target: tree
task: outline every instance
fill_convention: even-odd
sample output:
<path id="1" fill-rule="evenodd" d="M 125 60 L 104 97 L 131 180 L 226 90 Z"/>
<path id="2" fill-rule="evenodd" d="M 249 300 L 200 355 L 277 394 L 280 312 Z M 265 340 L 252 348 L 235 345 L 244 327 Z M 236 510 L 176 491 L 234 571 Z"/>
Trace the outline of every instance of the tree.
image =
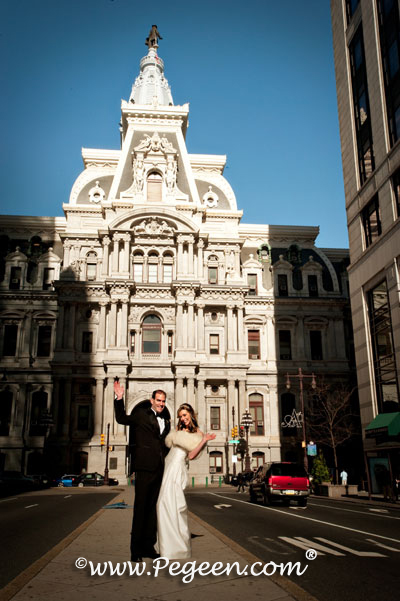
<path id="1" fill-rule="evenodd" d="M 332 448 L 336 481 L 339 481 L 338 476 L 339 472 L 338 467 L 337 452 L 337 448 L 354 435 L 359 432 L 359 415 L 353 411 L 352 402 L 352 396 L 355 389 L 343 383 L 335 385 L 322 383 L 313 391 L 313 396 L 308 405 L 306 413 L 307 436 L 318 444 Z"/>
<path id="2" fill-rule="evenodd" d="M 323 482 L 330 482 L 330 473 L 323 454 L 320 450 L 318 456 L 314 460 L 312 469 L 311 474 L 313 478 L 312 482 L 313 486 L 316 484 L 320 484 Z"/>

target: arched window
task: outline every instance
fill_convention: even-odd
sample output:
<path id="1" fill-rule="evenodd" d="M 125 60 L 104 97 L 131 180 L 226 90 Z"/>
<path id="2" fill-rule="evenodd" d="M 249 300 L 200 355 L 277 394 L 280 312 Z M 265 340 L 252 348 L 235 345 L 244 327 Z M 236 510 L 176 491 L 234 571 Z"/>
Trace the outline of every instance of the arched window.
<path id="1" fill-rule="evenodd" d="M 218 257 L 214 255 L 210 255 L 208 258 L 207 262 L 208 268 L 208 283 L 213 284 L 217 284 L 218 282 Z"/>
<path id="2" fill-rule="evenodd" d="M 171 283 L 173 279 L 173 255 L 170 253 L 165 253 L 163 256 L 163 282 L 166 283 Z"/>
<path id="3" fill-rule="evenodd" d="M 265 454 L 262 452 L 253 452 L 252 455 L 252 468 L 258 469 L 261 466 L 265 463 Z"/>
<path id="4" fill-rule="evenodd" d="M 151 283 L 157 283 L 158 281 L 158 265 L 159 257 L 157 253 L 153 251 L 149 253 L 148 258 L 148 282 Z"/>
<path id="5" fill-rule="evenodd" d="M 97 278 L 97 255 L 94 251 L 90 252 L 86 255 L 86 280 L 89 281 L 95 281 Z"/>
<path id="6" fill-rule="evenodd" d="M 133 256 L 133 278 L 135 282 L 139 283 L 143 282 L 143 268 L 144 256 L 142 252 L 138 251 Z"/>
<path id="7" fill-rule="evenodd" d="M 150 314 L 144 318 L 142 325 L 142 350 L 144 354 L 161 354 L 161 321 L 159 317 L 153 314 Z"/>
<path id="8" fill-rule="evenodd" d="M 161 174 L 155 171 L 151 171 L 148 175 L 147 180 L 147 200 L 155 202 L 161 202 L 162 198 L 162 178 Z"/>
<path id="9" fill-rule="evenodd" d="M 251 416 L 253 420 L 253 423 L 250 430 L 250 434 L 255 435 L 264 435 L 264 425 L 263 402 L 263 395 L 256 393 L 249 395 L 249 407 Z"/>

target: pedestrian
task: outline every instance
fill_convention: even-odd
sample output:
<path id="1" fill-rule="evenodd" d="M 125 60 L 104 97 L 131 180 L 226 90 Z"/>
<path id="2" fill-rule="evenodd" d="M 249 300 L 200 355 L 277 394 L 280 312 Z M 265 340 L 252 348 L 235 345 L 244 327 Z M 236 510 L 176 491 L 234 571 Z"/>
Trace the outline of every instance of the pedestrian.
<path id="1" fill-rule="evenodd" d="M 240 472 L 238 475 L 238 487 L 237 492 L 245 492 L 245 480 L 243 474 Z"/>
<path id="2" fill-rule="evenodd" d="M 397 474 L 397 475 L 394 480 L 394 493 L 395 501 L 397 501 L 399 500 L 400 490 L 400 474 Z"/>
<path id="3" fill-rule="evenodd" d="M 170 415 L 166 405 L 166 393 L 162 390 L 155 390 L 150 400 L 140 402 L 133 410 L 131 414 L 127 416 L 124 405 L 124 389 L 116 378 L 114 385 L 115 398 L 114 402 L 115 416 L 118 423 L 130 426 L 133 437 L 132 469 L 135 473 L 135 493 L 131 539 L 131 561 L 142 561 L 143 557 L 154 559 L 160 556 L 154 548 L 157 538 L 157 523 L 156 506 L 164 469 L 164 460 L 168 450 L 165 444 L 165 439 L 170 429 Z"/>
<path id="4" fill-rule="evenodd" d="M 343 469 L 341 473 L 340 474 L 342 485 L 343 485 L 347 486 L 347 482 L 348 476 L 347 472 Z"/>

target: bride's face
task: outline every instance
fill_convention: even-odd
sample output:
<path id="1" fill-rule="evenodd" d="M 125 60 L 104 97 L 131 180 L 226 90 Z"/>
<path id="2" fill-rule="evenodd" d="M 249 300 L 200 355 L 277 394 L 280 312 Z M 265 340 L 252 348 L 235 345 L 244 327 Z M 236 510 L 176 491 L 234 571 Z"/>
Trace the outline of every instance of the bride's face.
<path id="1" fill-rule="evenodd" d="M 184 409 L 180 411 L 178 416 L 179 420 L 180 423 L 186 428 L 188 428 L 191 423 L 191 416 L 189 412 L 186 410 Z"/>

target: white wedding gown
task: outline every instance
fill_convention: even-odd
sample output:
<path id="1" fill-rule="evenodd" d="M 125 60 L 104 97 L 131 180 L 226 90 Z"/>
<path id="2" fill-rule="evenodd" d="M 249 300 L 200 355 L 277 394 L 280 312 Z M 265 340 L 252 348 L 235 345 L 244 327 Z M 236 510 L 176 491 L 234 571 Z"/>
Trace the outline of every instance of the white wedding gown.
<path id="1" fill-rule="evenodd" d="M 158 551 L 162 557 L 170 559 L 186 559 L 191 557 L 191 536 L 188 524 L 187 506 L 184 491 L 188 483 L 188 469 L 186 463 L 186 458 L 189 451 L 194 449 L 202 441 L 202 436 L 196 433 L 190 433 L 183 431 L 169 433 L 165 443 L 172 448 L 166 457 L 163 478 L 157 503 Z"/>

